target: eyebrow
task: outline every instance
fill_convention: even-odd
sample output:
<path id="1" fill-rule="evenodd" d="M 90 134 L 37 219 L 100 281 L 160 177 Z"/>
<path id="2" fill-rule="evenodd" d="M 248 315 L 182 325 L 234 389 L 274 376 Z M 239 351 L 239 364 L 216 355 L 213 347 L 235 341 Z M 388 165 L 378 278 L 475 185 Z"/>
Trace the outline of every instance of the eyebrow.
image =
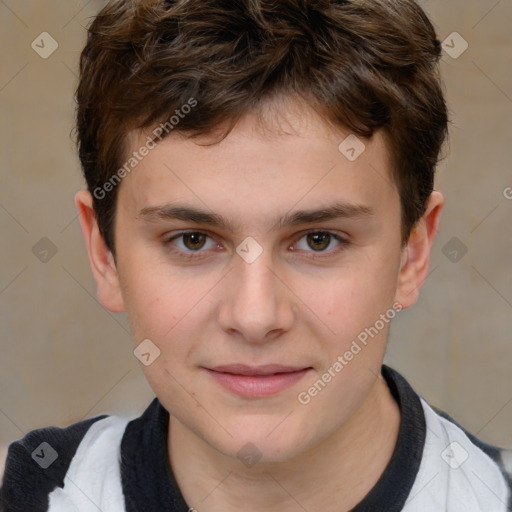
<path id="1" fill-rule="evenodd" d="M 142 208 L 136 218 L 144 221 L 151 222 L 178 220 L 202 224 L 234 232 L 236 227 L 232 222 L 217 214 L 204 210 L 177 204 L 166 204 L 166 205 Z M 368 206 L 342 202 L 338 202 L 318 209 L 304 210 L 298 210 L 286 213 L 277 223 L 279 228 L 283 228 L 338 219 L 352 219 L 357 220 L 374 216 L 374 209 Z"/>

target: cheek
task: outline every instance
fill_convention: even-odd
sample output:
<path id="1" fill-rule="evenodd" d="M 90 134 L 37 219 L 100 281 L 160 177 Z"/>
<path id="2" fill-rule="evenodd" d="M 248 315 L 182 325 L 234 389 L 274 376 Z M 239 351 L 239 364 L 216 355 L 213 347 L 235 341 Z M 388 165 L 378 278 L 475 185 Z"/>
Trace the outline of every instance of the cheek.
<path id="1" fill-rule="evenodd" d="M 129 284 L 126 291 L 127 297 L 127 310 L 134 339 L 145 337 L 153 338 L 157 344 L 164 343 L 175 335 L 175 332 L 180 330 L 181 324 L 186 325 L 189 315 L 193 316 L 194 306 L 198 301 L 194 287 L 183 286 L 179 280 L 163 279 L 161 277 L 140 275 Z"/>
<path id="2" fill-rule="evenodd" d="M 127 283 L 126 292 L 128 296 L 127 308 L 132 336 L 135 346 L 147 339 L 151 340 L 157 357 L 147 366 L 141 358 L 141 368 L 151 386 L 159 396 L 177 395 L 187 404 L 187 394 L 183 390 L 191 388 L 190 376 L 187 372 L 187 364 L 196 344 L 191 341 L 201 337 L 195 335 L 199 319 L 198 315 L 203 314 L 198 290 L 195 286 L 185 285 L 184 280 L 168 276 L 158 275 L 154 272 L 139 272 Z"/>
<path id="3" fill-rule="evenodd" d="M 337 394 L 350 387 L 352 390 L 354 382 L 361 382 L 361 387 L 353 390 L 350 397 L 345 398 L 355 406 L 372 384 L 374 375 L 378 373 L 384 357 L 390 325 L 396 314 L 393 307 L 396 285 L 394 259 L 385 260 L 381 259 L 379 264 L 367 264 L 342 273 L 328 285 L 311 295 L 310 306 L 312 310 L 320 312 L 319 316 L 327 328 L 318 322 L 322 329 L 315 334 L 321 342 L 321 373 L 328 372 L 327 379 L 332 379 L 329 390 L 316 400 L 317 405 L 323 404 L 327 407 L 330 399 L 334 400 Z"/>
<path id="4" fill-rule="evenodd" d="M 214 273 L 202 273 L 192 270 L 174 269 L 169 265 L 155 263 L 151 265 L 139 263 L 134 257 L 130 265 L 125 265 L 123 293 L 132 334 L 135 345 L 148 338 L 159 348 L 161 355 L 157 362 L 167 368 L 183 367 L 181 362 L 187 359 L 205 337 L 204 331 L 208 328 L 211 335 L 211 322 L 213 315 L 211 296 L 216 293 L 215 287 L 220 285 L 219 276 Z"/>
<path id="5" fill-rule="evenodd" d="M 149 339 L 158 347 L 162 354 L 165 354 L 164 340 L 170 338 L 173 333 L 173 328 L 184 314 L 187 303 L 187 291 L 180 286 L 180 280 L 173 279 L 171 275 L 161 272 L 161 268 L 144 260 L 131 253 L 129 258 L 124 260 L 120 270 L 120 280 L 125 307 L 129 322 L 134 345 L 136 346 L 144 340 Z"/>
<path id="6" fill-rule="evenodd" d="M 362 262 L 347 268 L 340 268 L 338 272 L 333 272 L 330 278 L 326 280 L 317 281 L 310 279 L 303 281 L 300 287 L 296 288 L 298 296 L 305 297 L 304 308 L 308 315 L 315 313 L 338 339 L 346 339 L 357 334 L 357 331 L 372 324 L 392 306 L 396 291 L 396 282 L 398 263 L 393 256 L 384 260 L 381 253 L 379 258 L 367 258 L 366 263 Z"/>

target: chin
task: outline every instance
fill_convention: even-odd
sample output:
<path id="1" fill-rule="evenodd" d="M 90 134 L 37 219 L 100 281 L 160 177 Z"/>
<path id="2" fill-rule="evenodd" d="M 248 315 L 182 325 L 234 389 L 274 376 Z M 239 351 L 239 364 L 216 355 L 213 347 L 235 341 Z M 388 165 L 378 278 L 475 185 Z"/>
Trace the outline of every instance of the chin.
<path id="1" fill-rule="evenodd" d="M 240 461 L 249 468 L 263 464 L 271 464 L 287 462 L 299 455 L 306 449 L 309 444 L 302 434 L 292 432 L 290 424 L 279 433 L 276 428 L 277 422 L 270 428 L 263 428 L 253 425 L 251 429 L 247 424 L 242 428 L 232 429 L 239 434 L 233 437 L 225 436 L 221 439 L 205 439 L 209 444 L 226 456 Z"/>

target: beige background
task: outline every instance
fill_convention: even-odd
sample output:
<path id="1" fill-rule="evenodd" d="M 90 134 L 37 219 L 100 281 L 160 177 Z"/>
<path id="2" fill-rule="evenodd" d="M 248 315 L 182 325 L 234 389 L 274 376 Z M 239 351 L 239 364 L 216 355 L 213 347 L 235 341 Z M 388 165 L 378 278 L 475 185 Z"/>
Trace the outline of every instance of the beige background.
<path id="1" fill-rule="evenodd" d="M 0 0 L 0 137 L 1 153 L 0 221 L 2 240 L 0 272 L 0 448 L 31 429 L 52 424 L 61 425 L 106 412 L 136 415 L 144 409 L 154 395 L 140 372 L 124 316 L 110 314 L 98 305 L 72 197 L 83 184 L 70 134 L 73 121 L 73 97 L 78 59 L 85 35 L 84 26 L 104 2 L 97 0 Z M 512 200 L 505 199 L 504 190 L 512 185 L 512 146 L 510 122 L 512 118 L 512 2 L 505 0 L 434 0 L 422 2 L 434 20 L 442 41 L 456 30 L 470 45 L 457 60 L 444 54 L 442 66 L 453 122 L 449 155 L 439 169 L 438 184 L 447 200 L 441 229 L 433 251 L 431 271 L 416 307 L 400 314 L 392 330 L 387 362 L 403 373 L 420 394 L 449 413 L 483 440 L 512 447 L 512 238 L 511 234 Z M 58 48 L 47 60 L 40 57 L 30 46 L 40 33 L 47 32 L 58 42 Z M 33 247 L 46 236 L 58 250 L 45 264 L 33 254 Z M 451 238 L 456 236 L 469 250 L 456 264 L 448 259 Z"/>

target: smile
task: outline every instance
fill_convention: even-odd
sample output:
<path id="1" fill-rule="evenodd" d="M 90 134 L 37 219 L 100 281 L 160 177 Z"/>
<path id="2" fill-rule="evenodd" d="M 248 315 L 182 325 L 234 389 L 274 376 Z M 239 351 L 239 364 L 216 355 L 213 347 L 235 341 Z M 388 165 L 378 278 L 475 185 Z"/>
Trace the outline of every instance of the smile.
<path id="1" fill-rule="evenodd" d="M 260 398 L 274 395 L 292 386 L 304 377 L 313 368 L 298 368 L 286 367 L 278 365 L 269 365 L 261 367 L 250 367 L 243 365 L 229 365 L 216 367 L 212 369 L 206 368 L 211 377 L 221 386 L 234 394 L 247 398 Z"/>

